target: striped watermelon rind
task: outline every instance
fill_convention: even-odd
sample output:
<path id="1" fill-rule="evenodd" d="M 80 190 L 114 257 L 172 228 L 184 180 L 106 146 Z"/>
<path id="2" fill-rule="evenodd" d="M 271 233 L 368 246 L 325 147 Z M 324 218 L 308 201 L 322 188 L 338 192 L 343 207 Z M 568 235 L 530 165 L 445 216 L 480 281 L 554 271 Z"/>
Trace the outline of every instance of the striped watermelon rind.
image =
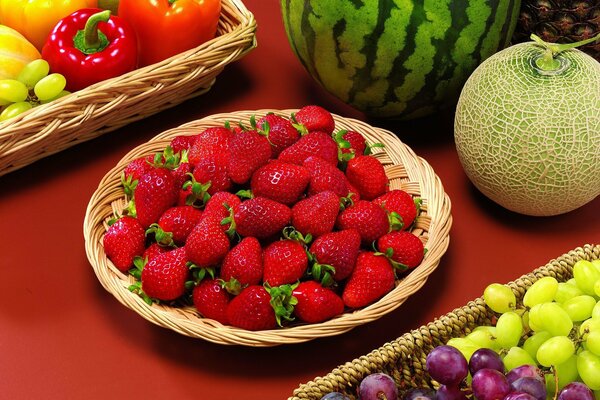
<path id="1" fill-rule="evenodd" d="M 393 117 L 407 119 L 421 117 L 455 104 L 462 86 L 472 71 L 485 59 L 508 45 L 516 24 L 520 5 L 520 0 L 285 0 L 281 0 L 283 20 L 290 45 L 308 72 L 330 93 L 368 115 L 376 117 Z"/>

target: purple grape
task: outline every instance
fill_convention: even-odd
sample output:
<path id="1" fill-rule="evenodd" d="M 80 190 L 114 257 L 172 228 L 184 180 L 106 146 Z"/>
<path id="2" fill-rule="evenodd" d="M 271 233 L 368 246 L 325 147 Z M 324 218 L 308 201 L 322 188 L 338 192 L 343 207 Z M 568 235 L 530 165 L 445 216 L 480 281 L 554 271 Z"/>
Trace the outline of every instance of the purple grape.
<path id="1" fill-rule="evenodd" d="M 510 391 L 510 387 L 504 375 L 499 371 L 492 369 L 481 369 L 474 374 L 472 378 L 472 388 L 474 396 L 478 400 L 494 400 L 503 399 Z"/>
<path id="2" fill-rule="evenodd" d="M 521 377 L 516 380 L 509 385 L 513 391 L 523 392 L 531 394 L 536 400 L 545 400 L 547 395 L 546 385 L 542 381 L 535 377 Z"/>
<path id="3" fill-rule="evenodd" d="M 506 374 L 506 378 L 509 384 L 511 384 L 518 379 L 524 377 L 532 377 L 538 379 L 543 383 L 546 383 L 542 373 L 538 367 L 533 365 L 522 365 L 511 370 Z"/>
<path id="4" fill-rule="evenodd" d="M 536 400 L 536 398 L 528 393 L 522 392 L 512 392 L 505 396 L 503 400 Z"/>
<path id="5" fill-rule="evenodd" d="M 398 400 L 398 390 L 395 381 L 389 375 L 382 373 L 374 373 L 365 377 L 360 383 L 358 392 L 360 400 L 379 400 L 383 399 L 388 400 Z"/>
<path id="6" fill-rule="evenodd" d="M 321 400 L 350 400 L 350 398 L 343 394 L 339 392 L 331 392 L 321 397 Z"/>
<path id="7" fill-rule="evenodd" d="M 404 393 L 402 400 L 437 400 L 436 393 L 434 389 L 428 388 L 413 388 Z"/>
<path id="8" fill-rule="evenodd" d="M 481 348 L 474 352 L 471 357 L 469 361 L 469 370 L 473 376 L 478 370 L 486 368 L 498 370 L 500 372 L 504 373 L 504 365 L 501 358 L 494 350 L 486 348 Z"/>
<path id="9" fill-rule="evenodd" d="M 594 395 L 590 388 L 589 388 L 584 384 L 580 382 L 573 382 L 568 384 L 560 391 L 557 400 L 594 400 Z"/>
<path id="10" fill-rule="evenodd" d="M 461 381 L 466 378 L 468 371 L 468 364 L 465 358 L 459 350 L 451 346 L 443 345 L 435 348 L 429 353 L 426 359 L 426 368 L 432 378 L 441 384 L 449 386 L 458 386 Z"/>
<path id="11" fill-rule="evenodd" d="M 437 396 L 436 400 L 468 400 L 465 393 L 461 391 L 458 386 L 451 386 L 441 385 L 437 392 Z"/>

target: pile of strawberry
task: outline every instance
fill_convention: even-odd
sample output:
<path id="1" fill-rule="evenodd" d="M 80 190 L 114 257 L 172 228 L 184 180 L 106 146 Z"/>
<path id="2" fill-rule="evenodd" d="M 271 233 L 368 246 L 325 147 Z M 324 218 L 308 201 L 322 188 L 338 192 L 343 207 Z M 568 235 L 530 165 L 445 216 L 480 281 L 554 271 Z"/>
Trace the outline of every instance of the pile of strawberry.
<path id="1" fill-rule="evenodd" d="M 389 190 L 389 182 L 381 162 L 370 154 L 370 149 L 361 133 L 343 130 L 336 132 L 333 116 L 322 107 L 309 105 L 288 118 L 269 113 L 260 119 L 250 118 L 250 125 L 212 127 L 198 133 L 174 137 L 164 152 L 133 160 L 125 168 L 122 178 L 125 194 L 130 201 L 122 216 L 116 216 L 103 238 L 106 255 L 119 270 L 136 276 L 136 283 L 129 288 L 150 303 L 193 304 L 201 316 L 248 330 L 272 329 L 294 320 L 309 323 L 323 322 L 346 311 L 370 305 L 393 289 L 398 276 L 421 264 L 424 253 L 423 243 L 409 231 L 419 211 L 419 201 L 402 190 Z"/>

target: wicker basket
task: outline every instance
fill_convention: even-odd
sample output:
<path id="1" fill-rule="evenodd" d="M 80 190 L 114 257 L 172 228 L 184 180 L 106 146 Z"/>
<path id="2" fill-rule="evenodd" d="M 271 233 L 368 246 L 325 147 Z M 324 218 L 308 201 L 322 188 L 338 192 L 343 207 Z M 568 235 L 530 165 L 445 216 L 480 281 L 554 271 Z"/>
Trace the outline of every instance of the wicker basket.
<path id="1" fill-rule="evenodd" d="M 94 138 L 130 123 L 176 105 L 186 100 L 207 92 L 212 86 L 216 77 L 226 65 L 241 58 L 256 46 L 255 36 L 256 24 L 254 17 L 240 0 L 223 0 L 221 16 L 216 37 L 198 47 L 182 53 L 161 62 L 144 67 L 118 77 L 98 83 L 53 102 L 38 107 L 0 124 L 0 176 L 23 167 L 41 158 Z"/>
<path id="2" fill-rule="evenodd" d="M 446 343 L 450 338 L 466 336 L 477 326 L 490 323 L 494 313 L 486 307 L 482 298 L 477 298 L 466 305 L 449 313 L 418 329 L 404 335 L 363 356 L 336 368 L 324 377 L 317 377 L 313 381 L 300 385 L 287 400 L 313 399 L 317 400 L 327 393 L 334 391 L 342 392 L 352 398 L 356 398 L 356 388 L 362 379 L 369 374 L 376 372 L 384 372 L 393 377 L 400 388 L 433 386 L 431 379 L 424 369 L 427 354 L 435 347 Z M 600 259 L 600 245 L 586 245 L 569 252 L 513 282 L 507 283 L 519 300 L 523 298 L 525 291 L 538 279 L 545 276 L 552 276 L 562 283 L 572 277 L 572 267 L 579 260 L 583 259 L 587 260 Z"/>
<path id="3" fill-rule="evenodd" d="M 216 115 L 198 120 L 167 131 L 129 153 L 102 179 L 88 206 L 84 226 L 84 231 L 87 254 L 100 283 L 122 303 L 155 324 L 174 330 L 182 334 L 222 344 L 238 344 L 252 346 L 267 346 L 308 341 L 315 338 L 340 334 L 360 325 L 376 319 L 400 306 L 407 298 L 421 287 L 438 264 L 449 243 L 449 232 L 451 224 L 450 203 L 439 179 L 428 164 L 390 132 L 372 127 L 360 121 L 334 116 L 337 128 L 352 129 L 361 132 L 370 143 L 379 142 L 385 144 L 385 152 L 379 148 L 374 149 L 374 153 L 382 162 L 390 179 L 391 189 L 402 189 L 423 200 L 422 211 L 412 232 L 421 238 L 428 250 L 422 263 L 403 279 L 398 281 L 394 290 L 377 302 L 365 308 L 344 314 L 331 320 L 317 324 L 300 324 L 280 329 L 254 332 L 223 325 L 213 320 L 201 318 L 192 306 L 176 308 L 160 305 L 148 306 L 142 299 L 128 291 L 127 287 L 132 283 L 132 278 L 119 272 L 107 259 L 102 246 L 102 238 L 107 228 L 105 223 L 115 210 L 121 210 L 126 203 L 120 181 L 120 175 L 127 163 L 132 159 L 162 150 L 175 135 L 198 133 L 209 126 L 221 126 L 227 121 L 234 123 L 240 121 L 247 122 L 251 115 L 261 116 L 271 111 L 286 117 L 296 110 L 259 110 Z"/>

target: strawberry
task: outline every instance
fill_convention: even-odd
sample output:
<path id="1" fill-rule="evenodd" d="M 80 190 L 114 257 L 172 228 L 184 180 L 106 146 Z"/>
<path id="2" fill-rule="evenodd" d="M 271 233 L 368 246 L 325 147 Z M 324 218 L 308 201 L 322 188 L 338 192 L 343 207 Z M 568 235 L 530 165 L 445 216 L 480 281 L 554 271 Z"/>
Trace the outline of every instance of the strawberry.
<path id="1" fill-rule="evenodd" d="M 252 175 L 251 184 L 251 189 L 254 196 L 259 196 L 266 197 L 283 204 L 290 205 L 296 202 L 303 193 L 308 185 L 310 178 L 310 174 L 308 170 L 301 166 L 274 160 L 261 167 Z"/>
<path id="2" fill-rule="evenodd" d="M 301 233 L 305 236 L 310 234 L 314 237 L 318 237 L 333 230 L 340 208 L 340 199 L 337 194 L 331 191 L 325 191 L 297 202 L 292 209 L 292 225 Z"/>
<path id="3" fill-rule="evenodd" d="M 353 202 L 354 201 L 355 202 L 360 200 L 360 194 L 358 190 L 349 182 L 347 180 L 347 189 L 348 193 L 347 197 L 351 198 Z"/>
<path id="4" fill-rule="evenodd" d="M 194 165 L 193 175 L 196 181 L 202 184 L 211 183 L 207 190 L 210 195 L 220 191 L 227 191 L 231 189 L 232 183 L 228 174 L 228 167 L 229 159 L 227 153 L 208 154 Z"/>
<path id="5" fill-rule="evenodd" d="M 255 285 L 251 285 L 242 290 L 240 294 L 233 298 L 229 303 L 226 312 L 227 319 L 232 326 L 254 331 L 259 330 L 272 329 L 277 326 L 277 321 L 275 312 L 271 304 L 271 296 L 263 286 Z"/>
<path id="6" fill-rule="evenodd" d="M 385 211 L 377 205 L 365 200 L 359 200 L 339 214 L 336 223 L 337 228 L 341 230 L 348 229 L 355 229 L 359 232 L 363 244 L 368 246 L 375 240 L 386 234 L 390 228 L 389 220 Z"/>
<path id="7" fill-rule="evenodd" d="M 345 286 L 342 296 L 345 306 L 352 308 L 357 308 L 366 306 L 374 302 L 389 292 L 394 288 L 395 280 L 394 269 L 386 257 L 378 255 L 372 252 L 361 252 L 358 256 L 356 265 Z"/>
<path id="8" fill-rule="evenodd" d="M 300 134 L 298 131 L 289 120 L 280 116 L 273 114 L 267 114 L 258 121 L 257 125 L 261 131 L 266 133 L 268 139 L 271 145 L 272 154 L 272 158 L 277 158 L 282 151 L 299 140 Z"/>
<path id="9" fill-rule="evenodd" d="M 241 199 L 233 193 L 227 192 L 216 192 L 208 201 L 204 209 L 204 217 L 212 217 L 220 221 L 221 221 L 230 216 L 230 210 L 228 209 L 236 210 L 241 203 Z M 230 225 L 229 223 L 221 225 L 224 231 L 228 230 Z"/>
<path id="10" fill-rule="evenodd" d="M 291 209 L 285 205 L 264 197 L 255 197 L 255 198 L 244 201 L 234 211 L 233 221 L 234 227 L 238 234 L 244 237 L 251 236 L 261 239 L 266 239 L 278 233 L 290 222 L 291 216 Z"/>
<path id="11" fill-rule="evenodd" d="M 346 175 L 348 180 L 359 192 L 362 199 L 367 200 L 372 200 L 386 192 L 388 188 L 389 182 L 382 164 L 377 158 L 369 155 L 356 156 L 347 162 Z"/>
<path id="12" fill-rule="evenodd" d="M 178 195 L 178 189 L 175 185 L 175 180 L 170 171 L 164 168 L 155 168 L 143 175 L 140 179 L 136 187 L 134 194 L 134 201 L 135 209 L 139 222 L 144 228 L 148 228 L 151 224 L 157 221 L 164 211 L 176 203 Z"/>
<path id="13" fill-rule="evenodd" d="M 267 163 L 271 156 L 271 147 L 267 138 L 259 134 L 253 130 L 247 130 L 235 135 L 230 141 L 228 171 L 230 177 L 232 181 L 238 184 L 242 184 L 248 182 L 254 172 L 263 165 Z"/>
<path id="14" fill-rule="evenodd" d="M 131 177 L 131 181 L 138 180 L 146 173 L 153 169 L 154 155 L 149 155 L 147 156 L 139 157 L 129 162 L 126 166 L 123 172 L 125 177 Z"/>
<path id="15" fill-rule="evenodd" d="M 193 164 L 195 164 L 205 157 L 212 154 L 218 154 L 227 153 L 233 135 L 232 131 L 224 127 L 210 127 L 205 130 L 196 136 L 188 152 L 188 161 Z"/>
<path id="16" fill-rule="evenodd" d="M 335 122 L 330 112 L 320 106 L 312 105 L 308 105 L 303 107 L 295 113 L 294 118 L 297 122 L 305 127 L 308 132 L 319 131 L 324 132 L 330 135 L 333 133 L 335 126 Z"/>
<path id="17" fill-rule="evenodd" d="M 176 206 L 168 209 L 162 214 L 158 221 L 158 224 L 163 231 L 172 233 L 172 239 L 175 244 L 180 246 L 184 244 L 189 234 L 196 224 L 199 222 L 202 215 L 202 211 L 191 206 Z"/>
<path id="18" fill-rule="evenodd" d="M 344 304 L 341 298 L 332 290 L 324 287 L 316 281 L 306 281 L 299 284 L 292 292 L 293 296 L 297 299 L 297 303 L 294 308 L 294 313 L 301 321 L 309 323 L 317 323 L 325 321 L 343 313 L 344 309 Z"/>
<path id="19" fill-rule="evenodd" d="M 158 243 L 151 243 L 145 250 L 142 255 L 142 259 L 146 260 L 146 262 L 148 262 L 152 259 L 159 255 L 169 251 L 173 249 L 173 248 L 167 246 L 161 245 Z"/>
<path id="20" fill-rule="evenodd" d="M 220 224 L 219 220 L 213 217 L 203 217 L 200 221 L 192 230 L 188 236 L 185 247 L 188 260 L 200 267 L 208 267 L 215 266 L 221 263 L 229 250 L 230 245 L 229 238 L 224 232 Z"/>
<path id="21" fill-rule="evenodd" d="M 348 277 L 353 271 L 360 248 L 361 244 L 361 238 L 357 230 L 352 229 L 348 229 L 329 233 L 321 236 L 314 241 L 310 247 L 310 252 L 318 265 L 328 265 L 334 268 L 335 271 L 333 277 L 334 281 L 340 281 Z M 321 274 L 317 273 L 314 279 L 320 279 Z M 315 272 L 313 267 L 313 273 Z"/>
<path id="22" fill-rule="evenodd" d="M 182 189 L 184 183 L 190 179 L 188 174 L 192 173 L 193 169 L 193 165 L 187 162 L 181 162 L 178 167 L 171 171 L 172 174 L 175 180 L 175 185 L 178 189 Z"/>
<path id="23" fill-rule="evenodd" d="M 310 173 L 310 179 L 308 191 L 309 196 L 328 190 L 332 191 L 340 197 L 346 197 L 349 192 L 347 179 L 343 172 L 335 166 L 319 157 L 315 156 L 309 156 L 302 164 Z"/>
<path id="24" fill-rule="evenodd" d="M 424 246 L 421 240 L 415 235 L 406 231 L 393 231 L 379 238 L 377 242 L 377 248 L 381 253 L 385 253 L 393 261 L 399 264 L 405 269 L 410 269 L 414 268 L 420 264 L 424 256 Z"/>
<path id="25" fill-rule="evenodd" d="M 319 131 L 315 131 L 301 137 L 296 143 L 282 151 L 279 156 L 278 159 L 282 161 L 300 165 L 310 156 L 318 156 L 335 166 L 338 164 L 338 146 L 334 139 L 327 133 Z"/>
<path id="26" fill-rule="evenodd" d="M 256 285 L 261 282 L 263 275 L 263 257 L 261 245 L 257 239 L 253 237 L 246 237 L 240 241 L 240 243 L 233 247 L 225 257 L 222 264 L 220 275 L 223 280 L 228 281 L 234 278 L 242 285 Z"/>
<path id="27" fill-rule="evenodd" d="M 397 189 L 386 193 L 372 201 L 374 203 L 382 207 L 388 214 L 395 213 L 400 217 L 402 224 L 402 229 L 408 229 L 413 223 L 417 215 L 418 211 L 417 205 L 411 195 L 404 191 L 399 189 Z"/>
<path id="28" fill-rule="evenodd" d="M 145 249 L 145 232 L 138 220 L 130 216 L 123 216 L 113 223 L 109 227 L 103 238 L 103 244 L 105 253 L 115 266 L 118 269 L 122 272 L 128 271 L 133 265 L 133 261 L 136 256 L 141 256 Z"/>
<path id="29" fill-rule="evenodd" d="M 293 283 L 299 280 L 305 274 L 308 264 L 308 258 L 304 247 L 298 241 L 287 239 L 273 242 L 264 249 L 263 258 L 264 269 L 263 270 L 263 281 L 272 286 L 276 286 Z"/>
<path id="30" fill-rule="evenodd" d="M 350 148 L 341 148 L 342 153 L 353 153 L 357 156 L 360 155 L 364 155 L 367 147 L 366 140 L 361 134 L 355 131 L 346 131 L 342 136 L 343 139 L 350 143 Z"/>
<path id="31" fill-rule="evenodd" d="M 170 141 L 169 145 L 172 149 L 174 153 L 180 153 L 185 150 L 185 152 L 189 150 L 196 139 L 197 135 L 180 135 L 175 137 Z"/>
<path id="32" fill-rule="evenodd" d="M 174 300 L 182 296 L 186 290 L 185 284 L 189 277 L 190 273 L 186 264 L 187 262 L 186 252 L 184 248 L 179 248 L 159 255 L 149 261 L 143 268 L 141 274 L 141 288 L 144 293 L 151 298 L 159 300 L 168 301 Z"/>
<path id="33" fill-rule="evenodd" d="M 205 279 L 195 286 L 192 293 L 192 298 L 194 306 L 203 317 L 213 319 L 223 324 L 228 324 L 226 312 L 231 297 L 220 280 L 216 279 Z"/>

